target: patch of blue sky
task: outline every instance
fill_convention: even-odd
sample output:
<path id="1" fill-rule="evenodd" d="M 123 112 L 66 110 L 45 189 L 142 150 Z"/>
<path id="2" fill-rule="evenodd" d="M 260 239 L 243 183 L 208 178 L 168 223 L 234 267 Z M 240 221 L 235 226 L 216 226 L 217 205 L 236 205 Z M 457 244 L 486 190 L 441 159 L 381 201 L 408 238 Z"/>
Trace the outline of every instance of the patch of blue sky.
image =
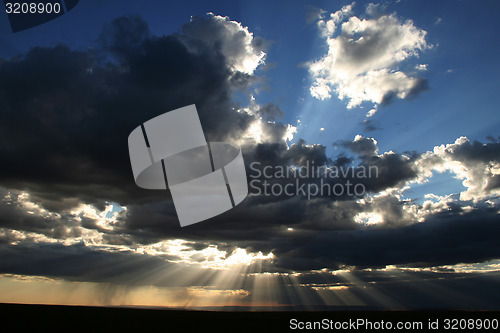
<path id="1" fill-rule="evenodd" d="M 418 202 L 422 202 L 425 198 L 425 194 L 433 194 L 437 196 L 446 196 L 450 195 L 457 194 L 457 195 L 466 190 L 466 187 L 462 184 L 463 180 L 456 178 L 454 174 L 448 171 L 441 173 L 433 171 L 433 176 L 427 179 L 428 181 L 420 184 L 416 183 L 412 184 L 410 189 L 404 191 L 404 196 L 408 198 L 412 199 Z"/>

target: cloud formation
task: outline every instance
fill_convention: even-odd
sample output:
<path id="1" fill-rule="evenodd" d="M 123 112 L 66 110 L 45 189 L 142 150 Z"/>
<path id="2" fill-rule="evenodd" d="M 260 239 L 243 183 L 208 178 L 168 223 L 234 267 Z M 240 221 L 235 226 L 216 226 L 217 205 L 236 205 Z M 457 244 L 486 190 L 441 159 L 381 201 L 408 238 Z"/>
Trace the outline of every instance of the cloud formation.
<path id="1" fill-rule="evenodd" d="M 395 98 L 403 99 L 426 88 L 426 83 L 425 79 L 413 76 L 399 68 L 406 60 L 412 57 L 418 57 L 419 53 L 431 47 L 426 40 L 426 31 L 420 29 L 410 20 L 403 21 L 394 14 L 379 14 L 374 6 L 368 6 L 365 19 L 353 15 L 353 3 L 334 13 L 329 14 L 322 12 L 317 23 L 321 35 L 325 40 L 328 51 L 321 59 L 311 62 L 308 67 L 313 81 L 310 91 L 312 96 L 321 100 L 330 99 L 333 91 L 339 98 L 348 100 L 347 108 L 352 108 L 360 105 L 364 102 L 371 102 L 375 106 L 369 117 L 374 114 L 378 105 L 388 103 Z"/>
<path id="2" fill-rule="evenodd" d="M 30 192 L 32 199 L 51 209 L 71 209 L 83 201 L 103 207 L 108 200 L 124 204 L 140 201 L 168 199 L 168 193 L 138 189 L 130 176 L 128 152 L 126 143 L 128 135 L 137 125 L 169 110 L 196 103 L 207 140 L 240 143 L 242 137 L 249 138 L 244 143 L 253 144 L 257 141 L 282 141 L 294 134 L 289 125 L 267 120 L 276 118 L 281 111 L 271 104 L 260 106 L 255 103 L 256 113 L 246 112 L 231 100 L 235 88 L 246 93 L 255 80 L 254 70 L 263 63 L 265 42 L 255 37 L 242 25 L 227 18 L 210 14 L 203 18 L 193 18 L 183 26 L 180 34 L 159 37 L 151 35 L 146 23 L 137 17 L 123 17 L 116 19 L 103 30 L 97 48 L 84 51 L 71 50 L 63 45 L 45 48 L 35 47 L 26 54 L 16 58 L 3 60 L 0 66 L 0 112 L 2 119 L 0 126 L 0 138 L 4 143 L 0 148 L 0 154 L 11 162 L 0 165 L 0 184 L 9 188 Z"/>
<path id="3" fill-rule="evenodd" d="M 429 176 L 433 169 L 438 172 L 451 171 L 455 177 L 463 181 L 463 185 L 468 189 L 460 194 L 461 200 L 469 200 L 478 201 L 500 195 L 500 143 L 496 140 L 489 143 L 483 143 L 476 141 L 471 142 L 467 137 L 460 137 L 454 143 L 445 145 L 436 146 L 433 151 L 423 154 L 418 164 L 421 174 Z"/>
<path id="4" fill-rule="evenodd" d="M 285 112 L 275 103 L 260 104 L 251 92 L 259 79 L 256 73 L 265 58 L 266 44 L 241 24 L 222 16 L 210 15 L 189 20 L 176 35 L 153 36 L 140 18 L 119 18 L 106 27 L 95 51 L 74 51 L 65 46 L 37 48 L 15 59 L 6 59 L 0 65 L 0 125 L 1 155 L 10 162 L 0 165 L 0 273 L 44 275 L 72 280 L 181 286 L 226 287 L 223 273 L 213 273 L 232 266 L 236 291 L 257 280 L 241 281 L 241 273 L 273 273 L 285 279 L 294 274 L 310 276 L 310 280 L 322 278 L 327 271 L 352 267 L 381 270 L 388 265 L 424 268 L 499 258 L 497 235 L 500 148 L 496 138 L 486 144 L 462 138 L 424 153 L 381 151 L 375 137 L 358 136 L 338 144 L 347 151 L 338 156 L 327 156 L 327 147 L 298 139 L 291 143 L 296 127 L 279 121 Z M 189 228 L 179 228 L 174 206 L 167 193 L 137 189 L 130 171 L 126 142 L 129 132 L 143 122 L 168 110 L 196 103 L 208 141 L 222 140 L 241 145 L 246 164 L 259 161 L 264 166 L 295 168 L 314 162 L 318 166 L 360 168 L 377 167 L 377 177 L 357 180 L 366 187 L 366 193 L 356 196 L 319 196 L 315 198 L 253 195 L 229 212 Z M 378 105 L 396 97 L 404 98 L 416 90 L 421 80 L 395 68 L 429 46 L 425 40 L 425 32 L 393 15 L 382 14 L 381 8 L 370 7 L 370 18 L 353 17 L 351 6 L 326 17 L 324 11 L 319 26 L 330 46 L 329 54 L 316 63 L 318 83 L 316 93 L 342 93 L 353 107 L 367 100 Z M 446 196 L 428 195 L 421 201 L 405 198 L 404 191 L 432 177 L 434 171 L 448 170 L 464 182 L 465 192 Z M 309 183 L 335 185 L 354 180 L 350 174 L 334 179 L 314 178 Z M 243 106 L 232 100 L 235 90 L 249 99 Z M 275 179 L 270 182 L 277 185 L 283 180 Z"/>
<path id="5" fill-rule="evenodd" d="M 232 71 L 250 75 L 254 74 L 255 70 L 265 62 L 267 44 L 265 40 L 257 37 L 239 22 L 231 21 L 229 17 L 216 15 L 209 13 L 208 18 L 192 17 L 189 23 L 183 26 L 181 38 L 187 45 L 190 51 L 198 52 L 206 49 L 215 50 L 219 52 L 223 55 L 228 66 Z M 202 50 L 199 47 L 201 43 L 203 46 Z"/>

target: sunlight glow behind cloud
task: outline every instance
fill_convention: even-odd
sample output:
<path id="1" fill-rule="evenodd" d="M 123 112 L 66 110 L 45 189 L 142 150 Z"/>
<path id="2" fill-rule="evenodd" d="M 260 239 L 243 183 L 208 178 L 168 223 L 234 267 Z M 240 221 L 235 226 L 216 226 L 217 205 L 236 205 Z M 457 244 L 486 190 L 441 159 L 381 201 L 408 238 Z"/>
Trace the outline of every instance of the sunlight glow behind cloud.
<path id="1" fill-rule="evenodd" d="M 399 69 L 402 62 L 412 57 L 419 57 L 419 52 L 431 47 L 426 41 L 426 31 L 417 28 L 411 20 L 402 21 L 394 14 L 388 14 L 372 18 L 360 18 L 352 15 L 353 3 L 328 16 L 324 12 L 317 23 L 321 35 L 325 38 L 328 49 L 328 53 L 319 60 L 309 63 L 309 71 L 313 80 L 313 84 L 310 89 L 311 95 L 320 100 L 331 99 L 333 90 L 340 99 L 348 99 L 347 107 L 351 108 L 361 105 L 364 101 L 372 102 L 375 106 L 368 115 L 373 117 L 378 105 L 389 102 L 393 97 L 402 99 L 422 88 L 423 82 L 421 78 L 413 77 Z M 340 33 L 336 32 L 340 27 Z"/>

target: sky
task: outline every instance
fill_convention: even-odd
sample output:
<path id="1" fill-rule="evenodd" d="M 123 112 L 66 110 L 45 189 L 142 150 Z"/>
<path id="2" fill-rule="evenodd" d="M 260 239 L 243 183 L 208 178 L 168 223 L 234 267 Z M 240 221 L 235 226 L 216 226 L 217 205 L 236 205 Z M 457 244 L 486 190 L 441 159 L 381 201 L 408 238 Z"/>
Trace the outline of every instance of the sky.
<path id="1" fill-rule="evenodd" d="M 226 1 L 184 1 L 176 4 L 154 1 L 111 1 L 87 0 L 53 21 L 13 34 L 6 15 L 0 14 L 0 199 L 0 302 L 45 304 L 154 306 L 192 308 L 297 309 L 339 308 L 428 309 L 500 309 L 500 302 L 493 292 L 500 287 L 500 120 L 497 103 L 500 82 L 498 1 Z M 234 209 L 208 220 L 181 229 L 170 191 L 141 190 L 134 182 L 127 145 L 128 134 L 140 124 L 163 113 L 195 103 L 208 141 L 225 141 L 242 149 L 250 191 L 248 197 Z M 276 189 L 303 183 L 307 189 L 332 188 L 346 189 L 348 182 L 363 190 L 355 193 L 265 193 L 265 182 Z M 336 177 L 279 177 L 278 170 L 294 170 L 313 165 L 340 171 Z M 361 171 L 372 168 L 376 173 L 367 178 Z M 274 170 L 266 179 L 264 170 Z"/>

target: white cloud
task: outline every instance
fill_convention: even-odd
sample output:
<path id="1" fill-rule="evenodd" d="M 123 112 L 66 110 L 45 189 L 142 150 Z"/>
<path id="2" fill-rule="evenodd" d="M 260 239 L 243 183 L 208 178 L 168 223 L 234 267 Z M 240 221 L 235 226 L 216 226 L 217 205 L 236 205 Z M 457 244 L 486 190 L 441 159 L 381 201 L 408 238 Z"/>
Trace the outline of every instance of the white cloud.
<path id="1" fill-rule="evenodd" d="M 297 127 L 290 124 L 277 123 L 273 120 L 267 120 L 264 118 L 269 118 L 274 119 L 276 113 L 282 113 L 277 106 L 270 104 L 261 105 L 257 103 L 255 97 L 251 96 L 249 106 L 238 108 L 236 112 L 245 113 L 255 118 L 241 135 L 240 139 L 235 142 L 239 145 L 254 144 L 265 142 L 279 142 L 283 141 L 287 143 L 293 140 L 294 136 L 297 132 Z"/>
<path id="2" fill-rule="evenodd" d="M 239 265 L 244 265 L 248 266 L 256 262 L 263 260 L 271 260 L 275 257 L 272 252 L 265 254 L 261 252 L 248 252 L 245 249 L 236 247 L 230 254 L 226 250 L 221 250 L 215 245 L 210 245 L 198 250 L 196 250 L 191 247 L 194 243 L 180 239 L 174 239 L 141 246 L 134 249 L 135 253 L 157 256 L 173 256 L 178 259 L 169 258 L 169 261 L 176 263 L 182 263 L 190 265 L 198 265 L 204 268 L 221 269 L 233 267 Z"/>
<path id="3" fill-rule="evenodd" d="M 460 194 L 460 200 L 472 200 L 476 202 L 493 196 L 500 195 L 500 188 L 492 185 L 500 178 L 500 164 L 497 159 L 491 159 L 491 156 L 498 156 L 499 152 L 495 146 L 483 144 L 476 142 L 471 143 L 467 137 L 460 137 L 454 143 L 445 145 L 436 146 L 433 150 L 423 154 L 417 164 L 420 170 L 420 174 L 426 177 L 432 177 L 432 169 L 440 172 L 449 171 L 453 173 L 456 178 L 463 180 L 463 184 L 467 189 Z"/>
<path id="4" fill-rule="evenodd" d="M 328 37 L 334 34 L 336 30 L 337 26 L 344 18 L 352 15 L 352 10 L 354 3 L 345 6 L 340 10 L 334 13 L 329 14 L 329 19 L 324 20 L 323 16 L 327 12 L 322 10 L 320 18 L 317 24 L 320 31 L 324 37 Z"/>
<path id="5" fill-rule="evenodd" d="M 358 213 L 354 218 L 354 222 L 365 225 L 369 225 L 378 224 L 383 222 L 383 216 L 379 214 L 375 213 L 374 213 L 360 212 L 362 213 Z"/>
<path id="6" fill-rule="evenodd" d="M 348 99 L 348 108 L 353 108 L 366 101 L 372 102 L 376 105 L 383 103 L 394 97 L 403 99 L 420 88 L 423 82 L 421 78 L 413 77 L 398 68 L 401 63 L 411 57 L 418 57 L 419 52 L 431 47 L 426 41 L 426 31 L 417 28 L 411 20 L 402 21 L 394 14 L 383 15 L 376 18 L 361 19 L 356 16 L 352 16 L 352 4 L 332 14 L 326 19 L 318 20 L 318 27 L 321 34 L 326 40 L 328 51 L 322 58 L 309 64 L 309 71 L 313 79 L 313 83 L 310 89 L 312 96 L 322 100 L 331 98 L 333 93 L 337 94 L 340 99 Z M 341 32 L 336 33 L 339 27 Z M 369 10 L 373 9 L 372 5 Z"/>
<path id="7" fill-rule="evenodd" d="M 426 71 L 428 68 L 428 64 L 417 64 L 415 67 L 416 70 L 422 71 Z"/>
<path id="8" fill-rule="evenodd" d="M 374 116 L 378 109 L 376 108 L 378 107 L 375 107 L 373 108 L 368 112 L 366 116 L 369 117 L 370 117 Z"/>
<path id="9" fill-rule="evenodd" d="M 221 53 L 225 56 L 229 66 L 233 71 L 252 75 L 259 65 L 264 64 L 266 54 L 263 49 L 265 48 L 264 41 L 258 38 L 254 38 L 253 33 L 249 31 L 248 27 L 244 27 L 240 22 L 235 21 L 231 21 L 229 17 L 216 15 L 208 12 L 209 20 L 200 19 L 192 16 L 190 24 L 185 26 L 183 30 L 185 35 L 198 41 L 212 48 L 219 48 Z M 187 45 L 192 49 L 196 50 L 196 45 Z"/>

